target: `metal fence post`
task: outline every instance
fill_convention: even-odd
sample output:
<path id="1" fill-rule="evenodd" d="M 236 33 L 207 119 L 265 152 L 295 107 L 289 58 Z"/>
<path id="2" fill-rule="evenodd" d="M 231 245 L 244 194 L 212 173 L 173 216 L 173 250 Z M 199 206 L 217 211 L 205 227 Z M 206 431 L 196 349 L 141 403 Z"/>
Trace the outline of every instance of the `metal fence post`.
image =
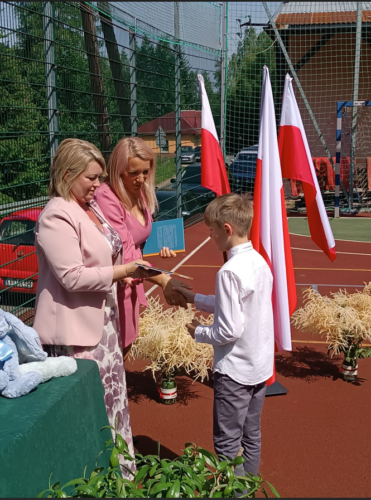
<path id="1" fill-rule="evenodd" d="M 362 22 L 362 2 L 357 2 L 356 34 L 355 55 L 354 77 L 353 98 L 353 103 L 358 100 L 359 81 L 360 59 L 361 44 Z M 354 185 L 355 163 L 356 132 L 357 120 L 357 106 L 353 106 L 352 113 L 352 130 L 351 137 L 350 160 L 349 183 L 349 208 L 353 209 L 353 193 Z"/>
<path id="2" fill-rule="evenodd" d="M 227 57 L 228 57 L 227 50 L 227 2 L 223 2 L 222 7 L 222 42 L 221 65 L 221 109 L 220 132 L 220 146 L 225 159 L 226 149 L 225 126 L 226 112 L 226 79 Z"/>
<path id="3" fill-rule="evenodd" d="M 130 51 L 130 87 L 131 109 L 131 135 L 136 137 L 138 132 L 137 111 L 137 84 L 136 61 L 136 35 L 137 19 L 135 19 L 135 25 L 134 29 L 130 29 L 129 37 Z"/>
<path id="4" fill-rule="evenodd" d="M 335 180 L 335 189 L 334 218 L 340 218 L 340 173 L 341 151 L 341 144 L 342 122 L 342 108 L 343 102 L 337 102 L 337 114 L 336 147 L 336 157 Z"/>
<path id="5" fill-rule="evenodd" d="M 177 217 L 182 217 L 182 198 L 181 169 L 181 104 L 180 93 L 181 89 L 180 84 L 180 77 L 181 49 L 178 43 L 175 50 L 175 144 L 176 173 L 177 211 Z M 179 2 L 174 2 L 174 33 L 176 42 L 179 42 L 180 36 Z"/>
<path id="6" fill-rule="evenodd" d="M 47 97 L 48 119 L 49 141 L 49 146 L 51 161 L 58 147 L 58 128 L 57 105 L 55 62 L 54 39 L 53 8 L 51 2 L 43 2 L 43 26 L 44 34 L 45 64 L 46 85 Z"/>

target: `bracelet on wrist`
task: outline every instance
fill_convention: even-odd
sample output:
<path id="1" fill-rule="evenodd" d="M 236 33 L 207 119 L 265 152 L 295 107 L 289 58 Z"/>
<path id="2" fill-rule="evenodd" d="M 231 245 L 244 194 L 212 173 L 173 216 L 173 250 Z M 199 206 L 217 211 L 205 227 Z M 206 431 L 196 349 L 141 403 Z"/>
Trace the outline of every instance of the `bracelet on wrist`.
<path id="1" fill-rule="evenodd" d="M 161 286 L 164 290 L 164 284 L 166 287 L 166 285 L 171 279 L 171 277 L 167 275 L 163 278 L 163 279 L 161 283 Z"/>

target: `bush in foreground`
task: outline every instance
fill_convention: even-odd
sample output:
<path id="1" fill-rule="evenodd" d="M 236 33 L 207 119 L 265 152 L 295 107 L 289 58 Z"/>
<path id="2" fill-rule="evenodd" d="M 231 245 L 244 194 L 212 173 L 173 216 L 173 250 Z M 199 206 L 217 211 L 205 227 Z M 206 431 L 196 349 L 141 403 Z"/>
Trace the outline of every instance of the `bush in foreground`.
<path id="1" fill-rule="evenodd" d="M 84 473 L 83 477 L 74 479 L 61 486 L 59 482 L 52 484 L 49 479 L 49 488 L 38 495 L 38 498 L 186 498 L 232 498 L 238 497 L 253 498 L 257 491 L 261 492 L 268 498 L 268 490 L 279 499 L 279 495 L 272 485 L 263 479 L 261 475 L 246 474 L 242 469 L 235 469 L 236 466 L 241 466 L 245 460 L 242 456 L 230 459 L 219 460 L 216 455 L 191 443 L 186 443 L 182 455 L 173 460 L 162 459 L 157 455 L 146 455 L 136 454 L 134 458 L 129 454 L 127 445 L 122 436 L 116 433 L 114 439 L 109 440 L 106 444 L 106 451 L 111 453 L 108 467 L 95 468 L 88 478 Z M 120 455 L 125 461 L 135 461 L 136 467 L 136 473 L 131 472 L 127 467 L 121 465 Z M 130 479 L 123 478 L 122 470 L 128 474 Z"/>

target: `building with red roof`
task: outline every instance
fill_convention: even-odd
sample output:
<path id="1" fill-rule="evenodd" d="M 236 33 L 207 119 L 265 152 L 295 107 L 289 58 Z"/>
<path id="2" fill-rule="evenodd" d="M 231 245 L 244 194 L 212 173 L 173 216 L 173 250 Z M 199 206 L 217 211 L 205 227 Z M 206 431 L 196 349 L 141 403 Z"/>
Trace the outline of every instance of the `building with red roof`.
<path id="1" fill-rule="evenodd" d="M 138 134 L 151 148 L 155 154 L 163 153 L 167 153 L 171 156 L 175 155 L 175 110 L 162 116 L 145 123 L 138 127 Z M 201 110 L 183 110 L 181 113 L 181 140 L 182 146 L 190 146 L 195 147 L 201 145 Z M 156 144 L 156 133 L 160 126 L 166 135 L 166 146 L 160 149 Z"/>
<path id="2" fill-rule="evenodd" d="M 334 158 L 336 147 L 336 101 L 353 101 L 356 42 L 356 26 L 357 2 L 296 2 L 286 1 L 281 3 L 273 18 L 282 39 L 328 148 Z M 370 80 L 371 76 L 371 2 L 362 2 L 362 30 L 361 34 L 358 100 L 371 100 Z M 306 131 L 312 156 L 326 156 L 323 147 L 295 82 L 293 81 L 296 96 Z M 264 29 L 275 42 L 277 81 L 279 88 L 283 90 L 285 74 L 289 71 L 289 67 L 271 26 Z M 371 148 L 367 140 L 362 144 L 357 144 L 357 153 L 365 157 L 371 155 Z"/>

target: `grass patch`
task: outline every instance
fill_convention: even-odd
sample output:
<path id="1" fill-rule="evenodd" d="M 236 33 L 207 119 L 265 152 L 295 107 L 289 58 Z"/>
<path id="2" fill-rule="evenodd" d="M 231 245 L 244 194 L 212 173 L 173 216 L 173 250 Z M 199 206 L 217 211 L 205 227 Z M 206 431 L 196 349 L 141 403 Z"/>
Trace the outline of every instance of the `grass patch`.
<path id="1" fill-rule="evenodd" d="M 176 169 L 175 158 L 156 158 L 156 176 L 155 183 L 158 184 L 176 175 Z"/>
<path id="2" fill-rule="evenodd" d="M 329 218 L 330 225 L 335 239 L 371 242 L 371 219 L 369 218 L 341 217 L 337 219 Z M 293 217 L 288 220 L 290 233 L 301 234 L 299 235 L 310 236 L 307 218 L 299 218 Z"/>

